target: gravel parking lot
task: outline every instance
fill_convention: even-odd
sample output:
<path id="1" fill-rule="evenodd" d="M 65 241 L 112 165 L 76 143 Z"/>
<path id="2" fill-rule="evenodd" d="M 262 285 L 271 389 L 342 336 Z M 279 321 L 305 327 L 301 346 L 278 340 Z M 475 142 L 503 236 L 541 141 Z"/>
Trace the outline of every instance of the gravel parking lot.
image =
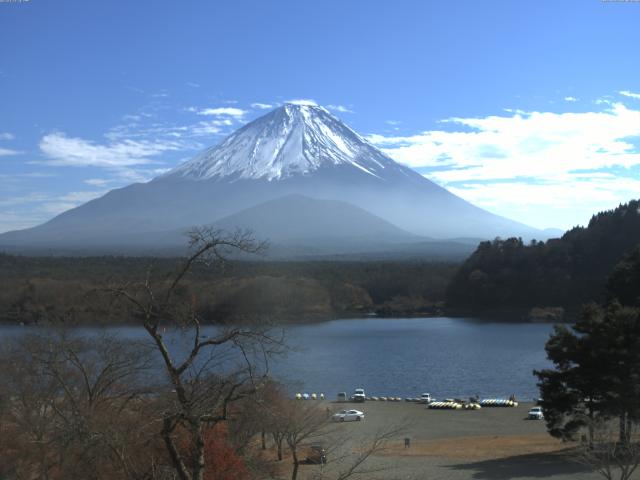
<path id="1" fill-rule="evenodd" d="M 343 448 L 356 453 L 364 449 L 379 431 L 402 426 L 402 431 L 390 441 L 386 450 L 368 460 L 367 466 L 374 470 L 383 469 L 372 473 L 365 478 L 404 479 L 481 479 L 494 480 L 517 479 L 590 480 L 600 478 L 571 459 L 570 446 L 547 435 L 544 422 L 525 419 L 532 403 L 521 403 L 517 408 L 484 408 L 480 410 L 429 410 L 423 405 L 404 402 L 367 402 L 363 404 L 341 404 L 324 401 L 322 407 L 334 411 L 351 408 L 365 411 L 365 421 L 335 424 L 332 436 L 343 443 Z M 353 458 L 332 465 L 331 458 L 324 470 L 325 474 L 343 469 Z M 317 466 L 304 466 L 304 476 L 310 479 L 319 473 Z M 404 447 L 404 438 L 410 438 L 410 448 Z"/>

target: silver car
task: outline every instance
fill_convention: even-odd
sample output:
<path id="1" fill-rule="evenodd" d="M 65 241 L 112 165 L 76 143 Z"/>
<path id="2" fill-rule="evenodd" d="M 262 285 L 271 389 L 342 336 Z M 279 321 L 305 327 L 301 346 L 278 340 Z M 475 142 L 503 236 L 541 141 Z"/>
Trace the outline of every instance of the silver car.
<path id="1" fill-rule="evenodd" d="M 531 408 L 528 413 L 528 419 L 541 420 L 545 419 L 544 418 L 542 407 L 538 406 Z"/>
<path id="2" fill-rule="evenodd" d="M 356 421 L 360 421 L 364 419 L 364 414 L 362 411 L 354 410 L 343 410 L 336 413 L 332 416 L 332 420 L 335 422 Z"/>

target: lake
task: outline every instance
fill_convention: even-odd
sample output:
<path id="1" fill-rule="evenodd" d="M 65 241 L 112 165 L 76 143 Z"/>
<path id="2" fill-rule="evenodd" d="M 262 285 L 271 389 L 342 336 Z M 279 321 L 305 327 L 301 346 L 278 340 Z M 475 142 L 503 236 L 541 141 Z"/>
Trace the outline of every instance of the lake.
<path id="1" fill-rule="evenodd" d="M 520 399 L 529 400 L 538 396 L 533 370 L 550 366 L 545 356 L 544 345 L 553 327 L 548 324 L 489 322 L 483 319 L 443 318 L 370 318 L 339 320 L 285 327 L 288 343 L 296 347 L 296 351 L 274 361 L 271 372 L 289 384 L 292 391 L 324 393 L 328 398 L 335 398 L 337 392 L 344 391 L 351 393 L 356 386 L 365 388 L 367 395 L 413 397 L 427 391 L 437 398 L 478 396 L 485 397 L 504 397 L 514 394 Z M 145 331 L 135 327 L 113 327 L 106 330 L 131 338 L 145 338 Z M 28 331 L 33 331 L 35 327 L 14 327 L 2 326 L 0 336 L 5 340 Z M 101 330 L 81 327 L 78 332 L 91 335 Z"/>

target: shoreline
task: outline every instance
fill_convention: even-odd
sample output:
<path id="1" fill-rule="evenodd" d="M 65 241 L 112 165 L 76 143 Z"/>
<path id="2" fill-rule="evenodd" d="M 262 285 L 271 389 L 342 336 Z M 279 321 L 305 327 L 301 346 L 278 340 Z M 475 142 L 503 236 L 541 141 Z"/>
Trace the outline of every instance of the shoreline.
<path id="1" fill-rule="evenodd" d="M 514 319 L 506 312 L 500 314 L 458 311 L 449 313 L 445 312 L 435 314 L 426 314 L 422 313 L 395 315 L 381 315 L 374 313 L 365 314 L 359 313 L 332 316 L 319 318 L 313 317 L 308 317 L 299 321 L 286 320 L 275 323 L 271 322 L 260 323 L 256 322 L 237 322 L 203 323 L 201 327 L 221 327 L 235 325 L 250 325 L 282 327 L 313 325 L 343 320 L 355 321 L 375 319 L 392 321 L 397 320 L 413 319 L 420 320 L 443 319 L 443 318 L 459 320 L 475 321 L 479 323 L 532 324 L 567 324 L 574 323 L 573 320 L 553 321 L 534 321 L 522 318 Z M 30 327 L 53 328 L 104 328 L 127 327 L 141 327 L 139 323 L 131 322 L 64 322 L 20 323 L 0 321 L 0 327 Z"/>

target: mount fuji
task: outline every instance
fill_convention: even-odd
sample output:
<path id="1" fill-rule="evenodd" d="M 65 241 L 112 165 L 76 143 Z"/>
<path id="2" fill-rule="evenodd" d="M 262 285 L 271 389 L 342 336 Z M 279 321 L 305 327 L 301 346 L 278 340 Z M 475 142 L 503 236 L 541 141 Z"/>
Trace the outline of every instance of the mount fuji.
<path id="1" fill-rule="evenodd" d="M 452 194 L 411 169 L 394 161 L 325 109 L 314 105 L 285 104 L 235 131 L 220 143 L 153 180 L 113 190 L 103 196 L 61 214 L 38 227 L 0 234 L 0 248 L 85 249 L 125 250 L 129 247 L 178 247 L 184 244 L 183 232 L 195 225 L 211 224 L 226 228 L 251 228 L 258 237 L 267 236 L 280 245 L 338 245 L 347 241 L 356 252 L 360 243 L 370 250 L 394 249 L 401 245 L 455 238 L 491 239 L 497 236 L 547 237 L 544 232 L 490 213 Z"/>

